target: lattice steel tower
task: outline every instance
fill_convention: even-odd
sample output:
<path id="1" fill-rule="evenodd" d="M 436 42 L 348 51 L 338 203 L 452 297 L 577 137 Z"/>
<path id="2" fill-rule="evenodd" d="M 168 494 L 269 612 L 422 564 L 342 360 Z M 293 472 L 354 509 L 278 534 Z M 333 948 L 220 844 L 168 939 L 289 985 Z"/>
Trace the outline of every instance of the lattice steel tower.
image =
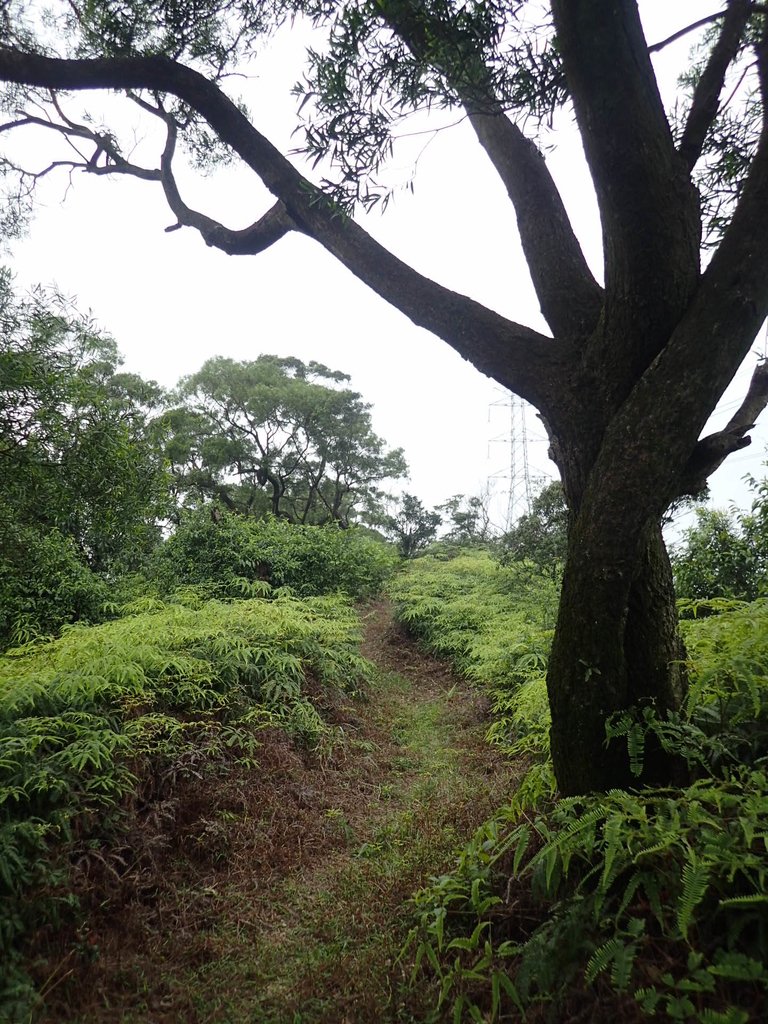
<path id="1" fill-rule="evenodd" d="M 489 443 L 501 443 L 509 445 L 509 466 L 490 475 L 489 480 L 500 479 L 508 481 L 506 516 L 504 530 L 508 531 L 519 517 L 530 511 L 532 496 L 532 491 L 528 449 L 528 431 L 526 421 L 527 403 L 517 395 L 507 391 L 498 401 L 491 403 L 489 410 L 489 422 L 493 408 L 504 408 L 508 414 L 509 429 L 491 438 Z"/>

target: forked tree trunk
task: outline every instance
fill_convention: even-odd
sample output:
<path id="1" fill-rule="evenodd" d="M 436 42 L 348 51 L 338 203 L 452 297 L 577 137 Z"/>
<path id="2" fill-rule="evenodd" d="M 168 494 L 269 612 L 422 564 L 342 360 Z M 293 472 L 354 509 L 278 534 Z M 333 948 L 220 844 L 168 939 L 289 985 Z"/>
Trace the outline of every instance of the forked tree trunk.
<path id="1" fill-rule="evenodd" d="M 641 777 L 631 775 L 626 740 L 606 741 L 606 718 L 627 709 L 652 706 L 661 717 L 681 706 L 686 690 L 683 646 L 679 637 L 671 567 L 659 526 L 651 521 L 634 534 L 616 521 L 610 537 L 600 536 L 605 527 L 598 516 L 592 523 L 582 512 L 572 534 L 548 675 L 548 689 L 552 714 L 551 749 L 559 791 L 567 795 L 642 784 L 666 784 L 680 774 L 680 769 L 653 741 L 647 744 Z"/>

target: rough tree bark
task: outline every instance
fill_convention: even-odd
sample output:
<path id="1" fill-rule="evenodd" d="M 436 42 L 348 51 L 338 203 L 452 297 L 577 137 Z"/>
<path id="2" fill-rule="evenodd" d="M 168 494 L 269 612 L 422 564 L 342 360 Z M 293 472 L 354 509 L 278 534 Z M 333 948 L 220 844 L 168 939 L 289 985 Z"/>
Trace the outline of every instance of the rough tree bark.
<path id="1" fill-rule="evenodd" d="M 233 254 L 256 254 L 294 230 L 312 237 L 375 291 L 419 325 L 435 333 L 482 371 L 534 404 L 543 415 L 572 516 L 569 549 L 548 681 L 552 718 L 552 750 L 558 784 L 566 794 L 632 783 L 625 749 L 605 745 L 605 718 L 628 708 L 652 704 L 661 714 L 679 707 L 685 691 L 670 569 L 659 526 L 671 501 L 696 489 L 729 454 L 749 443 L 747 433 L 768 400 L 768 372 L 758 367 L 747 397 L 726 428 L 701 439 L 707 418 L 745 356 L 768 310 L 768 132 L 765 121 L 768 63 L 764 6 L 744 0 L 729 0 L 719 22 L 718 38 L 696 90 L 681 143 L 676 146 L 663 108 L 635 0 L 552 0 L 552 12 L 566 77 L 600 210 L 604 252 L 604 287 L 591 274 L 541 151 L 505 113 L 475 62 L 471 82 L 442 65 L 447 21 L 432 22 L 426 5 L 400 0 L 379 0 L 382 24 L 396 33 L 419 60 L 438 67 L 464 103 L 471 125 L 510 196 L 538 299 L 553 336 L 533 331 L 431 281 L 406 265 L 340 212 L 265 139 L 213 81 L 167 57 L 122 56 L 79 60 L 58 59 L 12 47 L 0 48 L 0 80 L 55 90 L 143 90 L 143 106 L 166 123 L 167 142 L 158 168 L 133 167 L 105 135 L 60 119 L 46 127 L 94 143 L 96 158 L 82 168 L 89 173 L 131 173 L 161 185 L 178 224 L 199 230 L 206 243 Z M 730 223 L 705 272 L 700 269 L 701 219 L 691 173 L 716 115 L 727 71 L 750 23 L 756 40 L 753 45 L 763 103 L 762 135 Z M 234 232 L 184 204 L 171 169 L 178 128 L 161 101 L 172 93 L 198 112 L 277 197 L 274 207 L 251 226 Z M 646 760 L 643 782 L 668 782 L 674 769 L 657 750 Z M 22 114 L 3 129 L 42 123 L 38 114 Z"/>

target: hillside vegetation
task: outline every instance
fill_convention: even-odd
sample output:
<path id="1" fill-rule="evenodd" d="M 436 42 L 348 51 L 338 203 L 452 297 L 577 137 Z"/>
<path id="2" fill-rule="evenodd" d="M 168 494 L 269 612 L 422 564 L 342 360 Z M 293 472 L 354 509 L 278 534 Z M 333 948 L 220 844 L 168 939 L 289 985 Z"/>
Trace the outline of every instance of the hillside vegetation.
<path id="1" fill-rule="evenodd" d="M 186 810 L 172 798 L 183 780 L 205 780 L 241 767 L 258 773 L 263 734 L 277 728 L 309 748 L 334 744 L 334 730 L 321 711 L 325 691 L 355 692 L 371 671 L 358 651 L 358 621 L 346 602 L 338 598 L 297 599 L 278 593 L 273 600 L 256 599 L 225 604 L 210 600 L 193 607 L 149 601 L 150 609 L 98 627 L 69 628 L 59 639 L 12 650 L 0 661 L 0 882 L 3 892 L 0 938 L 5 965 L 19 962 L 19 946 L 50 925 L 78 919 L 77 894 L 96 862 L 118 875 L 130 875 L 151 852 L 154 829 L 145 827 L 148 816 L 161 815 L 165 834 L 178 828 Z M 13 1020 L 30 999 L 29 982 L 21 969 L 5 974 L 0 991 L 0 1014 Z"/>
<path id="2" fill-rule="evenodd" d="M 548 715 L 544 677 L 552 604 L 548 585 L 516 571 L 495 568 L 485 555 L 446 562 L 424 559 L 393 585 L 400 619 L 431 649 L 449 656 L 459 670 L 489 688 L 496 717 L 488 736 L 528 762 L 528 772 L 516 794 L 479 831 L 462 853 L 456 869 L 419 893 L 418 959 L 433 967 L 436 1003 L 459 1020 L 569 1019 L 592 1019 L 597 998 L 603 1016 L 631 1020 L 657 1015 L 669 1020 L 744 1023 L 761 1019 L 767 1008 L 768 976 L 768 600 L 688 604 L 688 612 L 708 616 L 683 621 L 691 686 L 684 712 L 661 723 L 648 709 L 639 721 L 626 714 L 608 723 L 613 736 L 624 737 L 638 774 L 648 745 L 659 742 L 676 754 L 689 783 L 678 789 L 613 790 L 605 794 L 556 800 L 547 751 Z"/>
<path id="3" fill-rule="evenodd" d="M 684 713 L 670 718 L 619 716 L 608 722 L 639 772 L 648 745 L 661 743 L 679 759 L 680 785 L 558 800 L 549 755 L 545 673 L 557 598 L 557 574 L 524 561 L 501 565 L 483 550 L 411 560 L 388 584 L 403 635 L 363 608 L 369 639 L 362 657 L 360 616 L 345 596 L 299 597 L 255 577 L 238 520 L 196 517 L 201 576 L 173 596 L 135 598 L 111 623 L 67 627 L 58 639 L 29 641 L 0 658 L 0 772 L 3 912 L 0 930 L 5 967 L 0 1005 L 7 1020 L 144 1020 L 162 991 L 172 1019 L 246 1021 L 257 1008 L 264 1020 L 335 1021 L 342 1004 L 352 1020 L 437 1021 L 594 1020 L 595 1006 L 622 1019 L 747 1024 L 765 1012 L 768 986 L 768 794 L 768 599 L 682 602 L 690 688 Z M 304 570 L 318 588 L 344 567 L 335 543 L 308 548 L 310 529 L 265 523 L 252 536 L 272 537 L 274 566 L 309 551 Z M 449 663 L 487 703 L 486 712 L 464 710 L 466 698 L 434 662 L 415 661 L 414 644 Z M 363 590 L 385 564 L 376 554 L 348 562 Z M 170 566 L 194 565 L 182 535 L 167 549 Z M 83 999 L 76 982 L 91 972 L 95 1002 L 69 1013 Z M 181 947 L 162 929 L 168 915 L 184 937 Z M 244 933 L 239 923 L 248 902 L 258 916 Z M 116 933 L 108 908 L 135 924 Z M 293 853 L 285 844 L 298 826 L 305 842 Z M 279 933 L 279 956 L 266 956 Z"/>
<path id="4" fill-rule="evenodd" d="M 768 1016 L 768 597 L 768 484 L 754 480 L 750 513 L 703 511 L 672 552 L 685 661 L 677 637 L 662 672 L 688 677 L 685 703 L 599 706 L 599 756 L 608 748 L 621 770 L 605 784 L 571 787 L 558 771 L 550 710 L 561 680 L 552 668 L 564 566 L 574 546 L 564 488 L 550 483 L 504 538 L 493 538 L 487 496 L 455 495 L 432 511 L 410 493 L 393 503 L 378 485 L 406 471 L 403 456 L 374 434 L 369 409 L 341 372 L 295 359 L 213 360 L 171 394 L 120 369 L 117 348 L 61 298 L 41 292 L 21 302 L 0 272 L 0 306 L 8 327 L 0 342 L 0 498 L 0 1020 L 21 1024 L 161 1022 L 338 1024 L 339 1020 L 396 1024 L 661 1018 L 699 1024 L 744 1024 Z M 596 661 L 581 661 L 581 688 L 591 701 L 616 686 Z M 665 789 L 645 787 L 647 764 L 664 764 Z M 584 620 L 595 645 L 611 640 Z"/>

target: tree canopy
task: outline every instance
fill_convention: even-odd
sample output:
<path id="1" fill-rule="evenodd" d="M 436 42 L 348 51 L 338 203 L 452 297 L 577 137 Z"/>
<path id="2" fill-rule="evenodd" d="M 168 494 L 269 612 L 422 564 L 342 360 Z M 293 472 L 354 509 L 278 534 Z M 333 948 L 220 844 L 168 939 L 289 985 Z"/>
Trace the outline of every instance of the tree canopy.
<path id="1" fill-rule="evenodd" d="M 384 529 L 396 544 L 399 554 L 406 559 L 413 558 L 423 551 L 435 538 L 443 519 L 438 511 L 427 509 L 419 498 L 409 493 L 404 493 L 394 514 L 386 517 L 383 523 Z"/>
<path id="2" fill-rule="evenodd" d="M 140 0 L 53 3 L 43 20 L 26 3 L 13 1 L 4 8 L 0 79 L 7 82 L 5 134 L 38 128 L 51 138 L 51 163 L 42 170 L 23 167 L 10 149 L 5 168 L 15 184 L 7 224 L 21 213 L 37 178 L 58 169 L 94 175 L 127 174 L 161 185 L 178 227 L 197 229 L 206 243 L 231 254 L 258 254 L 292 231 L 314 239 L 366 284 L 419 325 L 436 334 L 483 372 L 535 405 L 545 423 L 568 503 L 570 528 L 563 589 L 548 678 L 554 763 L 562 789 L 571 792 L 608 787 L 629 779 L 627 753 L 620 742 L 605 743 L 605 722 L 612 714 L 650 705 L 661 716 L 680 706 L 686 692 L 670 568 L 659 529 L 664 510 L 680 496 L 696 492 L 729 454 L 749 444 L 749 430 L 768 401 L 768 368 L 758 365 L 744 400 L 725 427 L 702 437 L 710 413 L 748 352 L 768 308 L 768 14 L 759 0 L 733 0 L 674 35 L 697 43 L 672 111 L 664 110 L 652 58 L 672 40 L 648 41 L 635 0 L 522 0 L 518 3 L 392 0 L 272 0 L 197 0 L 192 5 Z M 433 281 L 381 245 L 353 218 L 356 210 L 387 198 L 377 183 L 407 114 L 424 108 L 450 110 L 467 119 L 514 207 L 520 239 L 548 332 L 535 330 Z M 315 165 L 304 173 L 270 143 L 234 93 L 231 73 L 250 70 L 270 32 L 295 15 L 310 19 L 319 35 L 297 89 L 305 154 Z M 274 195 L 274 205 L 246 226 L 233 230 L 185 202 L 175 171 L 179 143 L 198 164 L 237 156 Z M 543 151 L 538 129 L 563 112 L 574 114 L 599 208 L 604 263 L 597 273 L 588 264 Z M 71 94 L 114 89 L 142 117 L 158 123 L 165 140 L 154 162 L 134 163 L 132 135 L 96 119 Z M 665 781 L 673 768 L 660 750 L 646 758 L 646 780 Z"/>
<path id="3" fill-rule="evenodd" d="M 303 524 L 333 522 L 346 526 L 354 518 L 376 515 L 379 482 L 403 476 L 408 470 L 401 449 L 388 451 L 371 427 L 370 406 L 355 392 L 344 386 L 350 377 L 315 362 L 307 364 L 296 358 L 265 355 L 244 363 L 221 357 L 208 360 L 200 371 L 182 380 L 174 397 L 181 403 L 165 415 L 171 437 L 167 449 L 178 490 L 190 501 L 198 497 L 216 498 L 232 511 L 262 515 L 268 512 Z"/>
<path id="4" fill-rule="evenodd" d="M 0 641 L 15 631 L 50 629 L 72 619 L 96 617 L 109 595 L 99 580 L 139 568 L 159 538 L 159 522 L 168 510 L 168 485 L 157 418 L 162 393 L 157 385 L 121 371 L 116 344 L 62 297 L 40 290 L 24 301 L 15 296 L 7 270 L 0 277 L 0 592 Z"/>
<path id="5" fill-rule="evenodd" d="M 490 539 L 493 531 L 490 512 L 491 493 L 487 490 L 483 493 L 469 496 L 461 494 L 454 495 L 438 507 L 437 511 L 443 514 L 447 519 L 448 529 L 444 539 L 452 543 L 469 546 L 487 543 Z"/>
<path id="6" fill-rule="evenodd" d="M 557 576 L 566 557 L 567 545 L 568 511 L 562 487 L 559 481 L 553 481 L 543 488 L 532 501 L 530 511 L 522 515 L 502 539 L 502 561 L 530 561 L 540 569 Z"/>

